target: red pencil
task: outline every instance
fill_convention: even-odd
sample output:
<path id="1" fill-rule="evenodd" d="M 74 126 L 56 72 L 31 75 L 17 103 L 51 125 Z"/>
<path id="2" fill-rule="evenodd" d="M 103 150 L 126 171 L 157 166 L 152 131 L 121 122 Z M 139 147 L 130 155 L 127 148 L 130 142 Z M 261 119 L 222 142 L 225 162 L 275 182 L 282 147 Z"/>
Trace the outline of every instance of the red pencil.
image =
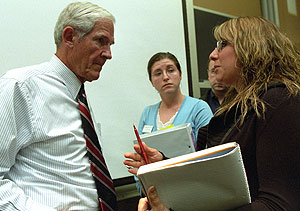
<path id="1" fill-rule="evenodd" d="M 136 136 L 140 147 L 142 151 L 143 156 L 146 163 L 147 164 L 149 164 L 149 162 L 144 148 L 139 135 L 137 130 L 134 124 L 133 123 L 134 131 Z"/>

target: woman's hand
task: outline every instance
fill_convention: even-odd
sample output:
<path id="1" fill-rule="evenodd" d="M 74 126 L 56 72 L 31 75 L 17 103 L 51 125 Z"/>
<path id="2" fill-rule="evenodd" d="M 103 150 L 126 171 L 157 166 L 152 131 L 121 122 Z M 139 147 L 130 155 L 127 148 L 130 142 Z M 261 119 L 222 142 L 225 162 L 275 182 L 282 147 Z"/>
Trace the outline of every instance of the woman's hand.
<path id="1" fill-rule="evenodd" d="M 124 155 L 125 159 L 126 157 L 127 159 L 123 161 L 124 164 L 129 167 L 129 168 L 128 172 L 136 175 L 137 171 L 139 167 L 146 164 L 146 163 L 142 155 L 142 152 L 140 146 L 137 144 L 134 145 L 134 151 L 135 149 L 136 153 L 130 152 L 126 152 Z M 150 163 L 154 163 L 155 162 L 160 161 L 163 159 L 163 155 L 157 150 L 149 147 L 143 142 L 142 144 L 143 144 L 147 157 Z M 131 160 L 126 160 L 129 159 Z"/>
<path id="2" fill-rule="evenodd" d="M 141 198 L 139 201 L 138 207 L 138 211 L 165 211 L 169 211 L 169 209 L 162 204 L 158 196 L 158 194 L 156 189 L 154 186 L 150 186 L 148 190 L 148 192 L 149 202 L 148 200 L 147 198 Z M 149 208 L 149 204 L 150 202 L 150 204 L 152 208 L 151 210 Z"/>

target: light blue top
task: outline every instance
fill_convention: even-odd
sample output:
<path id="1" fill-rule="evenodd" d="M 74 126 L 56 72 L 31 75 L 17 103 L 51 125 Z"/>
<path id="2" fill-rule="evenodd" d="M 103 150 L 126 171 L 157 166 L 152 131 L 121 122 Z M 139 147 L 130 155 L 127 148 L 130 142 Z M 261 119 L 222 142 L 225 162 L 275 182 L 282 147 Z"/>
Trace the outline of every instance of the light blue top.
<path id="1" fill-rule="evenodd" d="M 180 125 L 186 123 L 191 123 L 193 134 L 195 138 L 194 140 L 196 145 L 197 136 L 199 128 L 207 125 L 212 117 L 213 115 L 211 110 L 208 104 L 204 101 L 200 99 L 192 98 L 194 97 L 185 96 L 182 104 L 178 111 L 178 112 L 172 124 L 175 126 Z M 139 134 L 142 134 L 143 129 L 145 125 L 153 126 L 152 132 L 157 130 L 156 120 L 159 108 L 161 101 L 158 103 L 153 105 L 147 106 L 144 110 L 140 119 L 138 130 Z M 135 175 L 136 184 L 138 192 L 142 195 L 142 188 L 139 182 L 137 177 Z"/>
<path id="2" fill-rule="evenodd" d="M 187 123 L 191 123 L 193 134 L 196 141 L 197 139 L 198 129 L 201 127 L 206 126 L 209 122 L 213 115 L 211 110 L 209 106 L 205 101 L 191 97 L 185 96 L 182 104 L 178 111 L 178 112 L 172 124 L 175 126 Z M 140 119 L 138 130 L 139 134 L 142 134 L 143 129 L 145 125 L 149 125 L 153 126 L 152 132 L 157 130 L 156 120 L 158 112 L 159 107 L 161 103 L 161 101 L 158 103 L 153 105 L 147 106 L 144 110 Z"/>

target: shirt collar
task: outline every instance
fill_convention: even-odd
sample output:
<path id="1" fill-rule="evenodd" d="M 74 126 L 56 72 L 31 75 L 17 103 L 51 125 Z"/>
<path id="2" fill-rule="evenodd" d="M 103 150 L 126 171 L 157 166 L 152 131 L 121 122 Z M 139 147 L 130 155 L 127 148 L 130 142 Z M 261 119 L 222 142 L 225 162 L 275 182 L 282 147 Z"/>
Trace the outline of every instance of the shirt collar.
<path id="1" fill-rule="evenodd" d="M 56 55 L 53 55 L 49 63 L 61 78 L 61 79 L 64 83 L 69 91 L 73 97 L 74 101 L 75 100 L 77 96 L 79 91 L 82 84 L 80 80 L 77 77 Z"/>
<path id="2" fill-rule="evenodd" d="M 214 93 L 213 92 L 211 88 L 208 93 L 209 97 L 214 98 L 212 99 L 218 100 L 218 99 Z"/>

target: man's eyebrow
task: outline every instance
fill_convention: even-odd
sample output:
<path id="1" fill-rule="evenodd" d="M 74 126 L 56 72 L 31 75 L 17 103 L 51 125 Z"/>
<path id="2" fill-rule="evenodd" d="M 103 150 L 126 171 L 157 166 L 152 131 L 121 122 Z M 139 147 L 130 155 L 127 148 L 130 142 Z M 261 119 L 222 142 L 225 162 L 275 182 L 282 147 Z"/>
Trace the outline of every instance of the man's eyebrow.
<path id="1" fill-rule="evenodd" d="M 103 38 L 109 41 L 110 40 L 108 36 L 104 34 L 99 33 L 99 34 L 95 36 L 99 36 L 98 39 L 101 38 Z M 114 45 L 115 44 L 114 37 L 113 39 L 110 43 L 110 45 Z"/>

